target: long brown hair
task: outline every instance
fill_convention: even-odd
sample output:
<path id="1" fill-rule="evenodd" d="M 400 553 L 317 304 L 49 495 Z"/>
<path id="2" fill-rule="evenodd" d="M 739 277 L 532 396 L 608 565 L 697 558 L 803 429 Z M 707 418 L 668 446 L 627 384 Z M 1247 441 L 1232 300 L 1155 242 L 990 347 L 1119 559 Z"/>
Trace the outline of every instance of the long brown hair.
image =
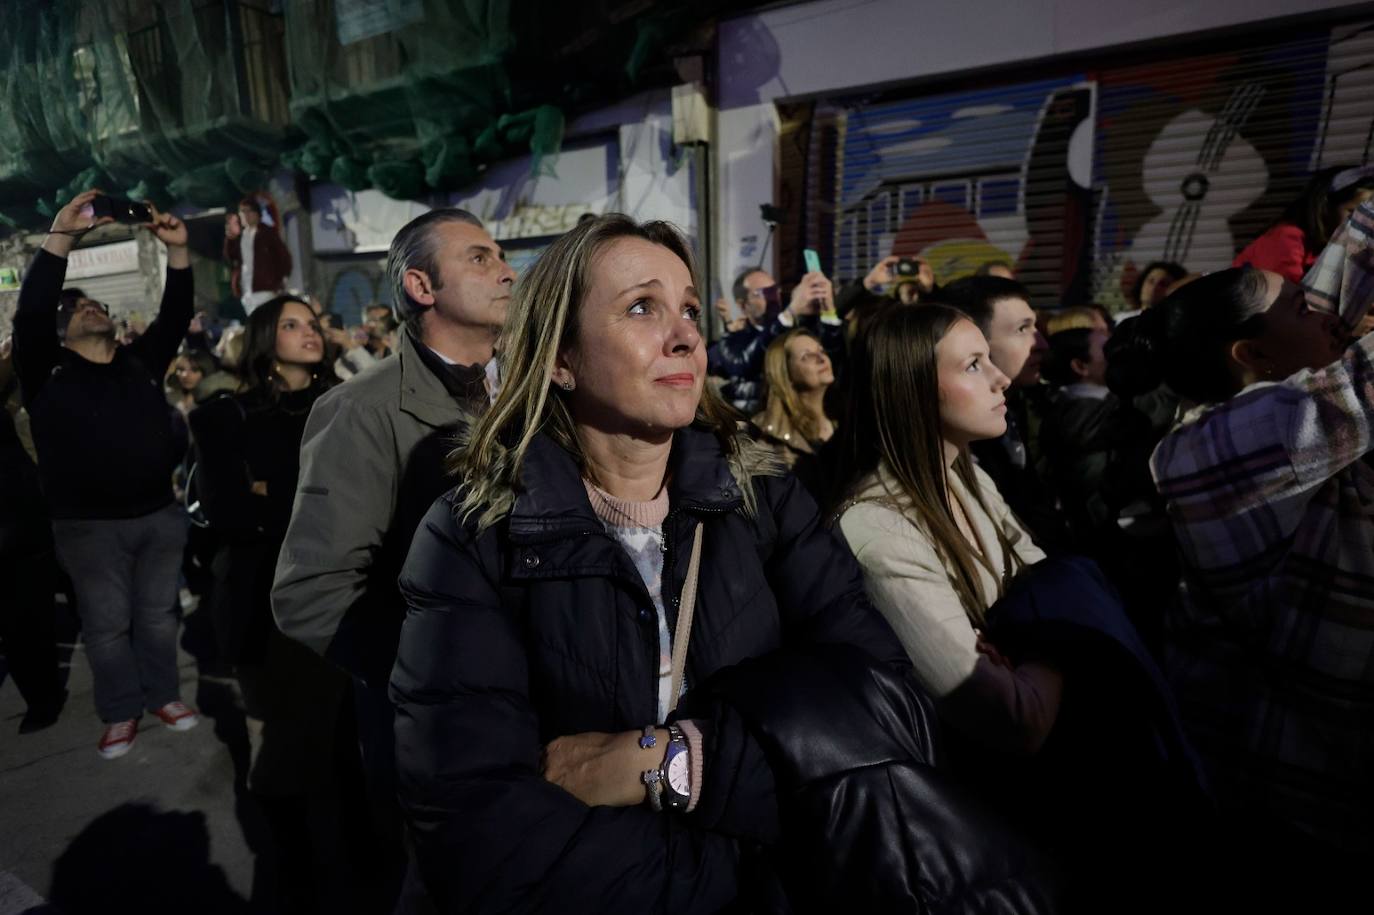
<path id="1" fill-rule="evenodd" d="M 844 425 L 838 431 L 838 506 L 859 498 L 868 478 L 882 465 L 895 481 L 897 489 L 882 500 L 898 509 L 934 545 L 951 570 L 950 580 L 972 624 L 983 627 L 987 608 L 1002 592 L 1003 575 L 985 556 L 971 546 L 959 528 L 949 501 L 941 421 L 936 346 L 954 324 L 968 318 L 957 310 L 939 304 L 916 307 L 892 305 L 873 317 L 855 340 L 851 352 Z M 985 514 L 988 510 L 966 449 L 954 460 L 953 471 Z M 980 565 L 1000 581 L 997 595 L 984 595 L 980 581 Z M 1002 553 L 1019 569 L 1021 562 L 1000 526 L 996 532 Z"/>
<path id="2" fill-rule="evenodd" d="M 820 342 L 818 337 L 807 328 L 795 328 L 785 332 L 771 342 L 765 352 L 763 373 L 767 391 L 765 408 L 754 422 L 770 434 L 780 438 L 794 432 L 800 440 L 795 444 L 801 450 L 810 450 L 810 443 L 817 441 L 821 434 L 821 424 L 803 404 L 791 378 L 789 363 L 790 355 L 787 349 L 789 342 L 804 337 Z"/>
<path id="3" fill-rule="evenodd" d="M 242 380 L 241 391 L 258 391 L 273 401 L 277 400 L 285 386 L 285 381 L 277 371 L 276 343 L 277 339 L 277 324 L 286 305 L 292 303 L 300 305 L 313 315 L 313 311 L 307 303 L 297 296 L 286 294 L 277 296 L 257 307 L 249 317 L 245 327 L 243 351 L 238 366 Z M 321 393 L 339 381 L 323 358 L 312 371 L 311 388 Z"/>
<path id="4" fill-rule="evenodd" d="M 639 238 L 664 247 L 683 261 L 697 286 L 695 262 L 690 247 L 675 227 L 660 220 L 640 224 L 624 214 L 609 214 L 585 221 L 555 241 L 516 283 L 498 346 L 503 383 L 497 397 L 449 457 L 449 468 L 466 491 L 457 512 L 464 520 L 476 512 L 479 530 L 485 530 L 510 512 L 520 469 L 534 436 L 542 430 L 571 455 L 584 474 L 588 471 L 565 394 L 551 381 L 559 351 L 576 342 L 579 311 L 592 279 L 592 267 L 600 250 L 620 238 Z M 736 434 L 738 415 L 705 385 L 693 424 L 714 432 L 737 478 L 752 472 L 768 473 L 773 462 L 745 452 L 743 437 Z M 747 511 L 754 512 L 753 491 L 746 478 L 740 481 Z"/>

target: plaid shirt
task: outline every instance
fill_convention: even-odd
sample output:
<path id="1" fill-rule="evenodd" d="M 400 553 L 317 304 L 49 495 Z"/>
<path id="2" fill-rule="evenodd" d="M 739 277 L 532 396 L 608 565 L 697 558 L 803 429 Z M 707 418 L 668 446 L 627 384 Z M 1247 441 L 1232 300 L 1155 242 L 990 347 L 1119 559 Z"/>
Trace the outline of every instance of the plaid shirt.
<path id="1" fill-rule="evenodd" d="M 1363 459 L 1374 447 L 1374 333 L 1352 345 L 1338 362 L 1317 370 L 1304 370 L 1282 382 L 1253 384 L 1228 401 L 1193 411 L 1161 442 L 1151 461 L 1156 484 L 1167 506 L 1185 563 L 1184 599 L 1171 622 L 1170 670 L 1190 732 L 1209 761 L 1223 800 L 1266 812 L 1305 832 L 1353 852 L 1374 850 L 1374 471 Z M 1312 307 L 1337 313 L 1352 328 L 1374 304 L 1374 204 L 1362 206 L 1324 251 L 1302 282 Z"/>

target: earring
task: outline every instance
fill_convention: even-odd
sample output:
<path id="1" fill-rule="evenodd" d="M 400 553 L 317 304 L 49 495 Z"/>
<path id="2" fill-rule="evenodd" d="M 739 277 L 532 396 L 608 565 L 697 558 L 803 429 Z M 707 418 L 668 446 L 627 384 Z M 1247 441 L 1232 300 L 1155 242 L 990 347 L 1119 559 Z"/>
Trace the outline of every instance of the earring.
<path id="1" fill-rule="evenodd" d="M 566 380 L 560 383 L 560 385 L 564 391 L 569 392 L 573 391 L 575 386 L 571 380 Z"/>

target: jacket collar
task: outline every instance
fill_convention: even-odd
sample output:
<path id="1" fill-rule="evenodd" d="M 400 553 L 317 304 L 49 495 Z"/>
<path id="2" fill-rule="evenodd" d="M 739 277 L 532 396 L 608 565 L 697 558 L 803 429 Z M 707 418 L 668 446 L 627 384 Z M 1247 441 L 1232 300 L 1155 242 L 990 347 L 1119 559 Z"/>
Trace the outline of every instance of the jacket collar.
<path id="1" fill-rule="evenodd" d="M 1069 399 L 1088 399 L 1101 401 L 1106 399 L 1110 393 L 1110 388 L 1092 383 L 1082 382 L 1066 385 L 1060 388 L 1060 394 Z"/>
<path id="2" fill-rule="evenodd" d="M 530 542 L 573 534 L 602 531 L 602 525 L 590 506 L 579 470 L 571 455 L 545 434 L 539 433 L 530 444 L 520 472 L 520 484 L 509 519 L 510 538 L 518 542 Z M 669 463 L 670 478 L 669 493 L 671 510 L 698 513 L 726 512 L 742 504 L 742 494 L 714 433 L 691 425 L 675 433 Z"/>
<path id="3" fill-rule="evenodd" d="M 442 382 L 424 362 L 417 348 L 423 344 L 413 339 L 408 327 L 398 334 L 399 342 L 396 354 L 392 357 L 398 360 L 400 368 L 400 410 L 428 425 L 435 428 L 450 424 L 464 415 L 461 409 Z"/>

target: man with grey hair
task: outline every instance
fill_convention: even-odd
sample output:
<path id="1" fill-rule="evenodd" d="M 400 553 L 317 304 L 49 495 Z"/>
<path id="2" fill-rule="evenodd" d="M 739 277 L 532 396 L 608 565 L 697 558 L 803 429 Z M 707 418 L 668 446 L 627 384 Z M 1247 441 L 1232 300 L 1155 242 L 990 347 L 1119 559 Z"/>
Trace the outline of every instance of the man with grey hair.
<path id="1" fill-rule="evenodd" d="M 486 409 L 491 389 L 487 369 L 506 311 L 515 275 L 497 244 L 475 216 L 458 208 L 433 209 L 404 226 L 392 241 L 386 267 L 397 312 L 404 323 L 395 353 L 322 396 L 311 411 L 302 440 L 300 475 L 290 524 L 279 557 L 271 598 L 279 630 L 344 668 L 355 680 L 361 742 L 374 815 L 390 848 L 390 872 L 380 878 L 393 895 L 400 889 L 400 818 L 395 799 L 392 709 L 386 691 L 406 607 L 395 584 L 415 530 L 431 503 L 451 485 L 442 468 L 456 429 Z"/>

